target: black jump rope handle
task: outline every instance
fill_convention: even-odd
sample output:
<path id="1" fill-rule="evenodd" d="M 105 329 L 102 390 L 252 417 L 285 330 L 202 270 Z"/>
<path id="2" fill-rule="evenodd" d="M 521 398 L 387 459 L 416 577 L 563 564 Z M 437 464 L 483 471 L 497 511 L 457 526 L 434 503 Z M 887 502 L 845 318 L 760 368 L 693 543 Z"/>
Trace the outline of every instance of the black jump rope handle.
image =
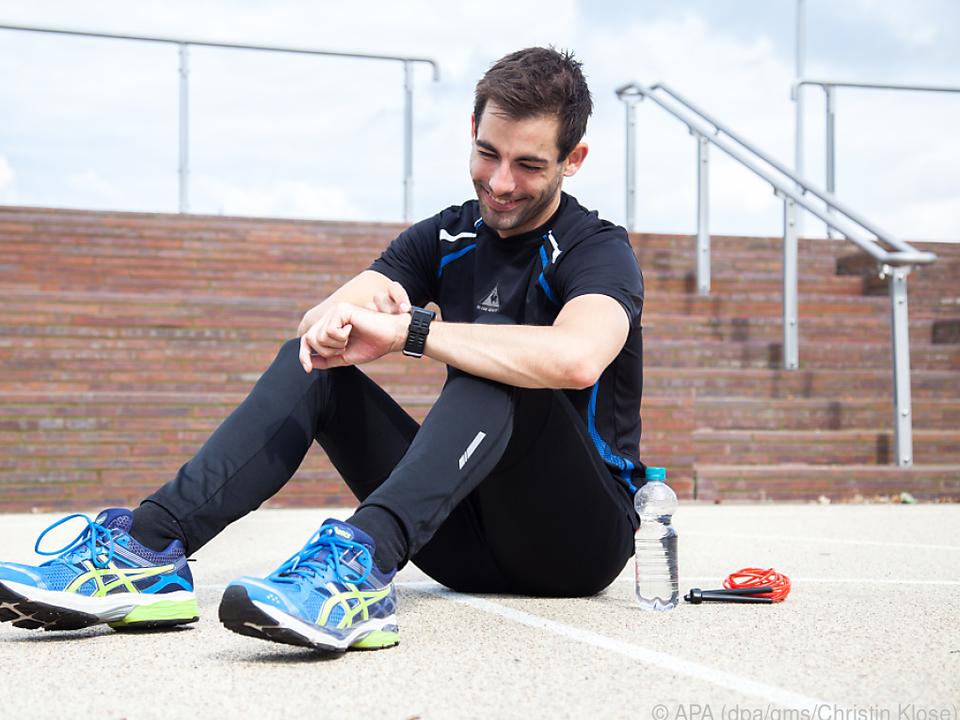
<path id="1" fill-rule="evenodd" d="M 772 604 L 773 600 L 769 597 L 758 597 L 758 595 L 773 593 L 773 586 L 759 586 L 761 587 L 731 589 L 711 590 L 704 591 L 699 588 L 691 588 L 684 600 L 693 604 L 699 604 L 703 602 L 718 602 L 751 603 Z"/>

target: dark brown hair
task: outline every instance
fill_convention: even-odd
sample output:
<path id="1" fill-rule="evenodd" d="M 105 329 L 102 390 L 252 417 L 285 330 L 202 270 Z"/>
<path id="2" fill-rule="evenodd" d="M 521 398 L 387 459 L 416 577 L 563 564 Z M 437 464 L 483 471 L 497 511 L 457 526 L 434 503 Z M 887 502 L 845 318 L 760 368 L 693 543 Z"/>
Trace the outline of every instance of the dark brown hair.
<path id="1" fill-rule="evenodd" d="M 557 143 L 560 161 L 564 160 L 580 141 L 585 133 L 588 118 L 592 112 L 592 99 L 579 62 L 574 59 L 572 52 L 540 47 L 518 50 L 502 58 L 489 69 L 476 86 L 474 113 L 477 128 L 488 101 L 493 102 L 511 119 L 523 119 L 543 115 L 556 115 L 560 121 Z"/>

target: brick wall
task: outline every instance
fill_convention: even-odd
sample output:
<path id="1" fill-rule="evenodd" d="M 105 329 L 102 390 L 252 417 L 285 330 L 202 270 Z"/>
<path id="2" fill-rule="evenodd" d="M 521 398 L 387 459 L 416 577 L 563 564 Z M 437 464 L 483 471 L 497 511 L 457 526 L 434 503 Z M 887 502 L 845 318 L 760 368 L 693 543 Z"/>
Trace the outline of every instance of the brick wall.
<path id="1" fill-rule="evenodd" d="M 283 341 L 294 334 L 302 312 L 367 265 L 402 227 L 394 225 L 75 211 L 0 207 L 0 510 L 59 509 L 132 504 L 172 475 L 251 387 Z M 847 259 L 851 247 L 839 241 L 801 241 L 801 370 L 782 371 L 779 238 L 713 238 L 713 294 L 703 299 L 695 291 L 692 237 L 638 234 L 632 238 L 646 278 L 644 431 L 641 454 L 649 464 L 665 465 L 680 495 L 705 499 L 809 499 L 824 495 L 839 499 L 907 491 L 924 498 L 960 497 L 960 344 L 933 341 L 936 324 L 960 319 L 960 247 L 934 246 L 942 262 L 911 274 L 911 323 L 916 467 L 904 470 L 891 466 L 892 420 L 888 303 L 870 280 L 870 266 Z M 441 385 L 444 369 L 431 361 L 415 363 L 392 357 L 369 366 L 369 372 L 416 417 L 422 417 Z M 287 487 L 271 502 L 276 505 L 341 505 L 353 502 L 317 446 Z"/>

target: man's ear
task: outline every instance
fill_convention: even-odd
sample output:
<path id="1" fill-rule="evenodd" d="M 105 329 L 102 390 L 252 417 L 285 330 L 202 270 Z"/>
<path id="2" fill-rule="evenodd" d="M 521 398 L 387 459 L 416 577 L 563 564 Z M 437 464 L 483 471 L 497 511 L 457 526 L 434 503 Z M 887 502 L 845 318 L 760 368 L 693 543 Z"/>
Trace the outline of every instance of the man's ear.
<path id="1" fill-rule="evenodd" d="M 476 122 L 476 118 L 474 113 L 471 113 L 471 140 L 476 140 L 476 129 L 477 131 Z"/>
<path id="2" fill-rule="evenodd" d="M 587 143 L 579 143 L 568 155 L 563 162 L 563 175 L 569 177 L 576 174 L 585 160 L 589 151 Z"/>

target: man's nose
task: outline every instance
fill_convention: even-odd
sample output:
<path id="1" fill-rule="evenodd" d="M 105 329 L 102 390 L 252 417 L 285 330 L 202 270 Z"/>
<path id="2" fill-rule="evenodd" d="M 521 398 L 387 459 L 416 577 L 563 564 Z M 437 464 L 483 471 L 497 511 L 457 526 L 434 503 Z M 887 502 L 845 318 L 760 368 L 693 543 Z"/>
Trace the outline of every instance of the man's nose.
<path id="1" fill-rule="evenodd" d="M 508 195 L 514 191 L 516 186 L 511 170 L 508 163 L 501 162 L 497 167 L 490 179 L 490 189 L 492 194 L 496 197 L 500 197 Z"/>

